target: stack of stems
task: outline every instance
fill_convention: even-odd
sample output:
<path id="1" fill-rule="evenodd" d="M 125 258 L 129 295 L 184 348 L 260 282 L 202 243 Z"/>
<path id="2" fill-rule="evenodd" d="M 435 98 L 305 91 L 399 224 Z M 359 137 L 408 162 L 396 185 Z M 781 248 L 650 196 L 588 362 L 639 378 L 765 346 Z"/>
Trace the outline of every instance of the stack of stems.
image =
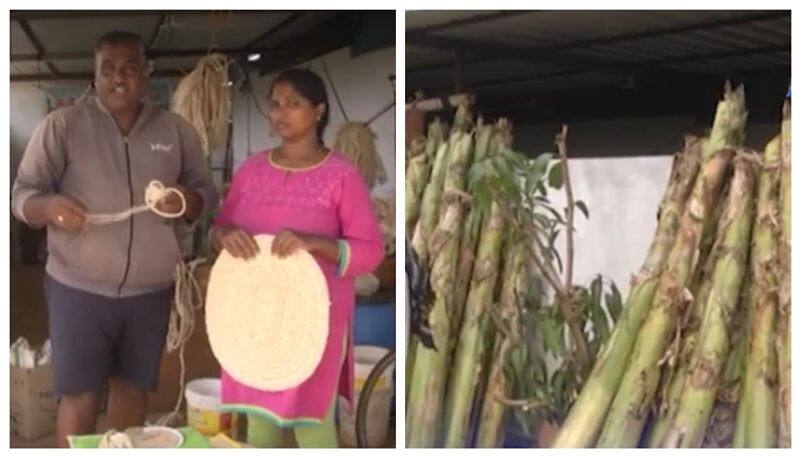
<path id="1" fill-rule="evenodd" d="M 661 447 L 675 417 L 685 382 L 688 376 L 690 363 L 697 343 L 698 335 L 703 313 L 713 284 L 713 272 L 703 276 L 703 280 L 698 289 L 693 291 L 692 310 L 687 327 L 677 341 L 679 345 L 675 348 L 677 356 L 669 378 L 663 380 L 664 394 L 654 418 L 654 422 L 648 438 L 648 447 Z M 713 268 L 716 257 L 711 254 L 706 262 Z"/>
<path id="2" fill-rule="evenodd" d="M 465 306 L 476 255 L 476 248 L 479 241 L 482 224 L 481 212 L 470 209 L 465 218 L 458 258 L 458 263 L 454 293 L 454 301 L 453 328 L 458 329 L 461 324 L 461 311 Z M 490 141 L 493 135 L 493 129 L 491 125 L 487 125 L 479 118 L 475 132 L 475 147 L 473 163 L 474 168 L 480 161 L 493 154 L 490 150 Z M 452 352 L 455 348 L 458 338 L 458 331 L 451 333 L 451 338 L 448 344 L 448 350 Z M 468 187 L 467 191 L 471 193 L 472 189 Z"/>
<path id="3" fill-rule="evenodd" d="M 494 344 L 485 395 L 482 402 L 476 440 L 476 448 L 492 448 L 501 446 L 503 438 L 503 425 L 507 407 L 501 400 L 510 397 L 511 386 L 505 374 L 507 355 L 514 345 L 519 343 L 519 336 L 515 330 L 515 325 L 519 317 L 519 293 L 528 285 L 527 272 L 525 261 L 525 249 L 510 236 L 506 241 L 504 251 L 504 258 L 499 296 L 499 301 L 491 312 L 495 313 L 493 317 L 500 327 L 495 334 Z"/>
<path id="4" fill-rule="evenodd" d="M 406 442 L 409 447 L 436 447 L 442 416 L 445 391 L 451 356 L 447 349 L 452 332 L 458 330 L 452 328 L 453 301 L 453 287 L 455 282 L 463 219 L 463 209 L 462 194 L 465 188 L 467 170 L 471 162 L 473 151 L 473 135 L 467 131 L 468 123 L 464 120 L 466 108 L 460 108 L 461 116 L 457 115 L 454 130 L 449 139 L 450 149 L 442 195 L 442 203 L 434 232 L 430 234 L 427 244 L 428 253 L 431 265 L 431 298 L 432 304 L 428 318 L 437 350 L 418 346 L 409 388 L 409 398 L 406 416 Z"/>
<path id="5" fill-rule="evenodd" d="M 505 225 L 500 206 L 497 202 L 492 202 L 489 216 L 484 222 L 472 277 L 469 286 L 469 292 L 460 329 L 453 367 L 450 377 L 446 405 L 444 443 L 445 447 L 466 447 L 469 439 L 469 421 L 475 397 L 484 358 L 485 339 L 490 332 L 491 320 L 489 307 L 493 301 L 495 286 L 497 279 Z"/>
<path id="6" fill-rule="evenodd" d="M 409 159 L 406 168 L 405 188 L 406 196 L 405 213 L 406 233 L 413 233 L 413 229 L 419 219 L 422 199 L 426 186 L 430 179 L 433 165 L 439 145 L 442 143 L 444 134 L 442 123 L 437 119 L 429 124 L 427 138 L 420 137 L 413 140 L 410 147 Z"/>
<path id="7" fill-rule="evenodd" d="M 727 176 L 734 151 L 728 147 L 740 147 L 746 118 L 743 87 L 733 92 L 727 86 L 724 98 L 719 104 L 713 127 L 708 141 L 703 143 L 701 158 L 703 164 L 683 213 L 675 240 L 670 249 L 665 268 L 659 279 L 647 316 L 639 331 L 634 344 L 634 349 L 629 358 L 597 443 L 600 447 L 633 447 L 638 444 L 645 422 L 648 417 L 660 379 L 660 369 L 659 362 L 665 352 L 676 326 L 677 318 L 690 299 L 685 292 L 694 271 L 701 236 L 712 208 L 716 205 Z"/>
<path id="8" fill-rule="evenodd" d="M 776 137 L 765 147 L 764 164 L 759 180 L 753 243 L 750 259 L 750 287 L 745 297 L 748 307 L 748 354 L 737 413 L 734 447 L 774 447 L 777 443 L 775 416 L 776 408 L 777 361 L 773 343 L 778 296 L 777 263 L 779 228 L 777 224 L 781 159 L 780 152 L 780 137 Z"/>
<path id="9" fill-rule="evenodd" d="M 739 301 L 740 293 L 747 264 L 747 258 L 752 220 L 754 177 L 752 161 L 739 154 L 734 161 L 734 173 L 725 214 L 720 222 L 723 229 L 722 240 L 713 275 L 711 288 L 703 312 L 703 318 L 698 337 L 698 345 L 693 354 L 685 382 L 674 418 L 662 444 L 666 447 L 699 447 L 702 443 L 708 421 L 715 402 L 721 374 L 731 346 L 729 338 L 731 322 Z"/>
<path id="10" fill-rule="evenodd" d="M 436 150 L 429 181 L 425 187 L 420 205 L 419 218 L 416 224 L 412 240 L 412 245 L 424 267 L 429 267 L 428 240 L 438 220 L 440 200 L 446 174 L 451 142 L 441 142 Z"/>
<path id="11" fill-rule="evenodd" d="M 778 404 L 779 415 L 778 419 L 779 433 L 778 438 L 779 446 L 785 448 L 791 447 L 791 150 L 790 103 L 787 99 L 783 108 L 783 120 L 781 130 L 781 165 L 779 197 L 780 201 L 780 238 L 779 263 L 780 267 L 778 296 L 779 302 L 779 320 L 778 333 L 776 341 L 778 364 Z"/>
<path id="12" fill-rule="evenodd" d="M 611 335 L 598 356 L 591 373 L 580 394 L 570 411 L 553 443 L 553 447 L 588 447 L 594 444 L 604 422 L 606 412 L 614 397 L 636 337 L 650 307 L 657 283 L 676 234 L 680 217 L 683 213 L 687 198 L 698 173 L 702 140 L 687 135 L 683 152 L 676 155 L 668 186 L 660 206 L 660 216 L 655 234 L 643 266 L 634 281 L 624 309 Z"/>
<path id="13" fill-rule="evenodd" d="M 632 447 L 636 446 L 649 413 L 660 378 L 659 361 L 667 348 L 675 328 L 678 316 L 690 298 L 686 298 L 685 288 L 695 266 L 693 262 L 705 221 L 712 207 L 717 204 L 717 197 L 727 174 L 729 165 L 733 155 L 733 150 L 721 150 L 714 154 L 703 165 L 681 220 L 677 236 L 667 260 L 667 267 L 660 277 L 649 313 L 641 328 L 598 442 L 600 447 Z"/>

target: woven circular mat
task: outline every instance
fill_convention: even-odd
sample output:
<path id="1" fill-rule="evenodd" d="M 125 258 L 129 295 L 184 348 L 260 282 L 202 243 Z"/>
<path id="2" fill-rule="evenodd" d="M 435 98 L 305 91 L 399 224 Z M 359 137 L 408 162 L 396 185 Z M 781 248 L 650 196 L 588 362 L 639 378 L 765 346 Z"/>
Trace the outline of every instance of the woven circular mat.
<path id="1" fill-rule="evenodd" d="M 233 378 L 250 387 L 270 391 L 285 390 L 299 385 L 311 375 L 321 360 L 328 335 L 330 299 L 325 277 L 315 260 L 304 250 L 282 259 L 270 254 L 273 235 L 259 235 L 255 237 L 260 249 L 259 256 L 246 261 L 234 258 L 224 249 L 211 269 L 206 300 L 206 325 L 212 351 L 221 365 Z"/>

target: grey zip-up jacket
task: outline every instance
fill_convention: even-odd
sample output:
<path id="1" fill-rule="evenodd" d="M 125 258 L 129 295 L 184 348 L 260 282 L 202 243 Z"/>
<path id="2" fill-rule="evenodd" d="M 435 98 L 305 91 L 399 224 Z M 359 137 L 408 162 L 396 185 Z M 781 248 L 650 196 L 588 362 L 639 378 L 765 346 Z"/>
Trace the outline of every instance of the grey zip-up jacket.
<path id="1" fill-rule="evenodd" d="M 22 159 L 12 191 L 12 210 L 17 217 L 27 223 L 22 208 L 31 196 L 57 193 L 80 201 L 90 214 L 118 212 L 144 203 L 145 188 L 151 180 L 159 180 L 167 186 L 179 183 L 199 193 L 204 203 L 203 212 L 216 208 L 219 199 L 203 156 L 200 141 L 194 128 L 180 116 L 157 106 L 146 104 L 127 137 L 123 136 L 112 116 L 94 96 L 75 105 L 49 114 L 35 130 Z M 88 224 L 81 232 L 70 232 L 51 225 L 47 229 L 48 255 L 46 271 L 54 279 L 70 287 L 109 297 L 127 297 L 163 289 L 171 284 L 173 271 L 181 255 L 173 221 L 148 211 L 116 223 L 102 225 Z"/>

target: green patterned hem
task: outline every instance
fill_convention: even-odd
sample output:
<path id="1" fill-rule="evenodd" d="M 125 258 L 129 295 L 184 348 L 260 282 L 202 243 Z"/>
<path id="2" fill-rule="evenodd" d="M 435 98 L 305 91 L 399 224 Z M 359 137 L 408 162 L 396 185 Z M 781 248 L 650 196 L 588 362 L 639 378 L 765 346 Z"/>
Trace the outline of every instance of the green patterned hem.
<path id="1" fill-rule="evenodd" d="M 267 409 L 256 406 L 244 404 L 225 404 L 220 407 L 221 412 L 228 413 L 243 413 L 256 415 L 274 422 L 280 427 L 310 426 L 314 425 L 318 425 L 322 423 L 322 419 L 308 418 L 286 419 L 279 416 Z"/>

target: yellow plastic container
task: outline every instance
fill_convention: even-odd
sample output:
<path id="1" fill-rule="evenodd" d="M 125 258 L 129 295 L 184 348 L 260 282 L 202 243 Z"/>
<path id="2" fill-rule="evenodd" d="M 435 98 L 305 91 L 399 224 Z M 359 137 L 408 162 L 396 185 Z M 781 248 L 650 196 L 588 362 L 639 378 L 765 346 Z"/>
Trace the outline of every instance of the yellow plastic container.
<path id="1" fill-rule="evenodd" d="M 206 378 L 191 381 L 186 385 L 187 417 L 188 425 L 204 435 L 209 436 L 214 436 L 220 433 L 231 435 L 232 431 L 236 430 L 236 414 L 221 413 L 220 388 L 220 379 Z"/>

